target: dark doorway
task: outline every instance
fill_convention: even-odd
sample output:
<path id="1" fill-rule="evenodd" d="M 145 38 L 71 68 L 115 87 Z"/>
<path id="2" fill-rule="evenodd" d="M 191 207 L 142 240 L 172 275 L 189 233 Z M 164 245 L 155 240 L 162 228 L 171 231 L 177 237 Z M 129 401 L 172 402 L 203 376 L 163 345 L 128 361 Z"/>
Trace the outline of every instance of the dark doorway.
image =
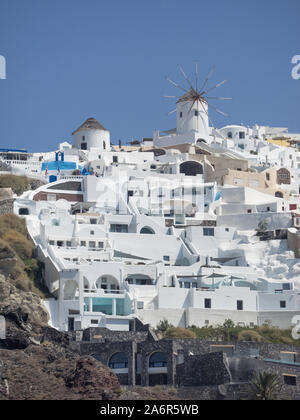
<path id="1" fill-rule="evenodd" d="M 73 317 L 69 317 L 68 320 L 68 331 L 74 331 L 74 319 Z"/>

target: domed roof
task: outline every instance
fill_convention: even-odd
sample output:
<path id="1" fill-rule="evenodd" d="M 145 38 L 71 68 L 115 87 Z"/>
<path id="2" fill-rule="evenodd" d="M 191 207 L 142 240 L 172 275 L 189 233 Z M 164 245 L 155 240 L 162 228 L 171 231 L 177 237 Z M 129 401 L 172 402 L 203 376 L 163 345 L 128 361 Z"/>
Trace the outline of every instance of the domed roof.
<path id="1" fill-rule="evenodd" d="M 88 118 L 79 128 L 72 133 L 73 135 L 77 132 L 83 130 L 103 130 L 108 131 L 94 118 Z"/>

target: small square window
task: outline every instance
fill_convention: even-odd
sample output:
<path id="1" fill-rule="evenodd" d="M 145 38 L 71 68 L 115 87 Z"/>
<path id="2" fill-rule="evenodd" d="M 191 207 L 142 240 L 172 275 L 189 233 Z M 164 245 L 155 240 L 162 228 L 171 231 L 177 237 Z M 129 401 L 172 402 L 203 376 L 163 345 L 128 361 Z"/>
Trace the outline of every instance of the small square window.
<path id="1" fill-rule="evenodd" d="M 280 308 L 286 308 L 286 301 L 280 301 Z"/>
<path id="2" fill-rule="evenodd" d="M 170 261 L 170 257 L 168 256 L 163 256 L 163 260 L 166 261 Z"/>
<path id="3" fill-rule="evenodd" d="M 90 235 L 94 235 L 94 231 L 90 231 Z"/>
<path id="4" fill-rule="evenodd" d="M 67 247 L 71 247 L 71 241 L 67 241 L 66 244 Z"/>

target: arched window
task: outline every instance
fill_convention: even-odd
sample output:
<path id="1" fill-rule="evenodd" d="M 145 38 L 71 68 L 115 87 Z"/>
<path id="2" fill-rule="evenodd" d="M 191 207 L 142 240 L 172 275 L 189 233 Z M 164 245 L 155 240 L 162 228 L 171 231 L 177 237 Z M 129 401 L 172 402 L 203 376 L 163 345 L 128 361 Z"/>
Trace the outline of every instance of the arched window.
<path id="1" fill-rule="evenodd" d="M 228 132 L 227 137 L 230 139 L 232 139 L 232 132 Z"/>
<path id="2" fill-rule="evenodd" d="M 162 352 L 156 352 L 152 354 L 149 359 L 149 366 L 150 368 L 161 367 L 166 367 L 167 365 L 167 361 L 166 354 Z"/>
<path id="3" fill-rule="evenodd" d="M 117 353 L 116 353 L 110 358 L 108 366 L 112 369 L 121 369 L 128 368 L 128 358 L 126 354 L 127 353 L 121 352 Z"/>
<path id="4" fill-rule="evenodd" d="M 187 176 L 195 176 L 198 174 L 203 174 L 203 169 L 202 165 L 198 162 L 194 161 L 187 161 L 180 164 L 180 173 L 183 173 Z"/>
<path id="5" fill-rule="evenodd" d="M 275 197 L 279 198 L 283 198 L 283 193 L 278 191 L 275 193 Z"/>
<path id="6" fill-rule="evenodd" d="M 153 229 L 147 226 L 143 227 L 140 231 L 140 234 L 155 234 L 155 233 Z"/>

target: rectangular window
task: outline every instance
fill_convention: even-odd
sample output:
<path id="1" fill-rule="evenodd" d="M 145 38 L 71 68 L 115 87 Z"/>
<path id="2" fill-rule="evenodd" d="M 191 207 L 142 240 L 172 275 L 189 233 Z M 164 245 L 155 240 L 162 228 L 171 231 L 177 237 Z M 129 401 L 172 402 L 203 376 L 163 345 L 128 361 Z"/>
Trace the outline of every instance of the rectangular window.
<path id="1" fill-rule="evenodd" d="M 118 163 L 118 156 L 113 156 L 113 161 L 114 163 Z"/>
<path id="2" fill-rule="evenodd" d="M 124 233 L 128 233 L 128 225 L 118 224 L 111 224 L 110 227 L 110 232 Z"/>
<path id="3" fill-rule="evenodd" d="M 198 116 L 199 114 L 197 110 L 195 110 L 195 116 Z"/>
<path id="4" fill-rule="evenodd" d="M 166 261 L 170 261 L 170 257 L 168 256 L 163 256 L 163 260 Z"/>
<path id="5" fill-rule="evenodd" d="M 90 220 L 90 224 L 97 224 L 97 219 L 93 218 L 91 219 Z"/>
<path id="6" fill-rule="evenodd" d="M 90 231 L 90 235 L 94 235 L 94 231 L 92 231 L 94 230 Z"/>
<path id="7" fill-rule="evenodd" d="M 190 287 L 190 282 L 184 282 L 184 288 L 189 289 Z"/>
<path id="8" fill-rule="evenodd" d="M 285 385 L 296 386 L 297 384 L 297 377 L 294 375 L 287 374 L 283 374 L 283 378 L 284 382 Z"/>
<path id="9" fill-rule="evenodd" d="M 81 150 L 87 150 L 87 143 L 81 143 Z"/>
<path id="10" fill-rule="evenodd" d="M 286 308 L 286 301 L 280 301 L 280 308 Z"/>
<path id="11" fill-rule="evenodd" d="M 214 236 L 214 228 L 203 228 L 203 235 L 206 236 Z"/>
<path id="12" fill-rule="evenodd" d="M 104 243 L 102 242 L 98 242 L 98 248 L 99 248 L 103 249 L 104 247 Z"/>
<path id="13" fill-rule="evenodd" d="M 67 241 L 66 244 L 67 247 L 71 247 L 71 241 Z"/>
<path id="14" fill-rule="evenodd" d="M 205 309 L 211 309 L 211 299 L 205 299 L 204 301 L 204 305 Z"/>
<path id="15" fill-rule="evenodd" d="M 237 310 L 243 310 L 243 301 L 241 300 L 237 300 Z"/>
<path id="16" fill-rule="evenodd" d="M 96 242 L 94 241 L 89 241 L 89 248 L 95 248 L 96 246 Z"/>
<path id="17" fill-rule="evenodd" d="M 86 244 L 86 241 L 80 241 L 80 246 L 84 246 L 85 248 Z"/>
<path id="18" fill-rule="evenodd" d="M 49 245 L 54 245 L 56 243 L 52 240 L 50 240 L 49 243 Z"/>
<path id="19" fill-rule="evenodd" d="M 245 132 L 239 132 L 239 138 L 241 139 L 245 139 Z"/>
<path id="20" fill-rule="evenodd" d="M 57 246 L 62 247 L 64 243 L 63 241 L 57 241 Z"/>
<path id="21" fill-rule="evenodd" d="M 193 282 L 192 284 L 192 288 L 197 288 L 197 282 Z"/>

